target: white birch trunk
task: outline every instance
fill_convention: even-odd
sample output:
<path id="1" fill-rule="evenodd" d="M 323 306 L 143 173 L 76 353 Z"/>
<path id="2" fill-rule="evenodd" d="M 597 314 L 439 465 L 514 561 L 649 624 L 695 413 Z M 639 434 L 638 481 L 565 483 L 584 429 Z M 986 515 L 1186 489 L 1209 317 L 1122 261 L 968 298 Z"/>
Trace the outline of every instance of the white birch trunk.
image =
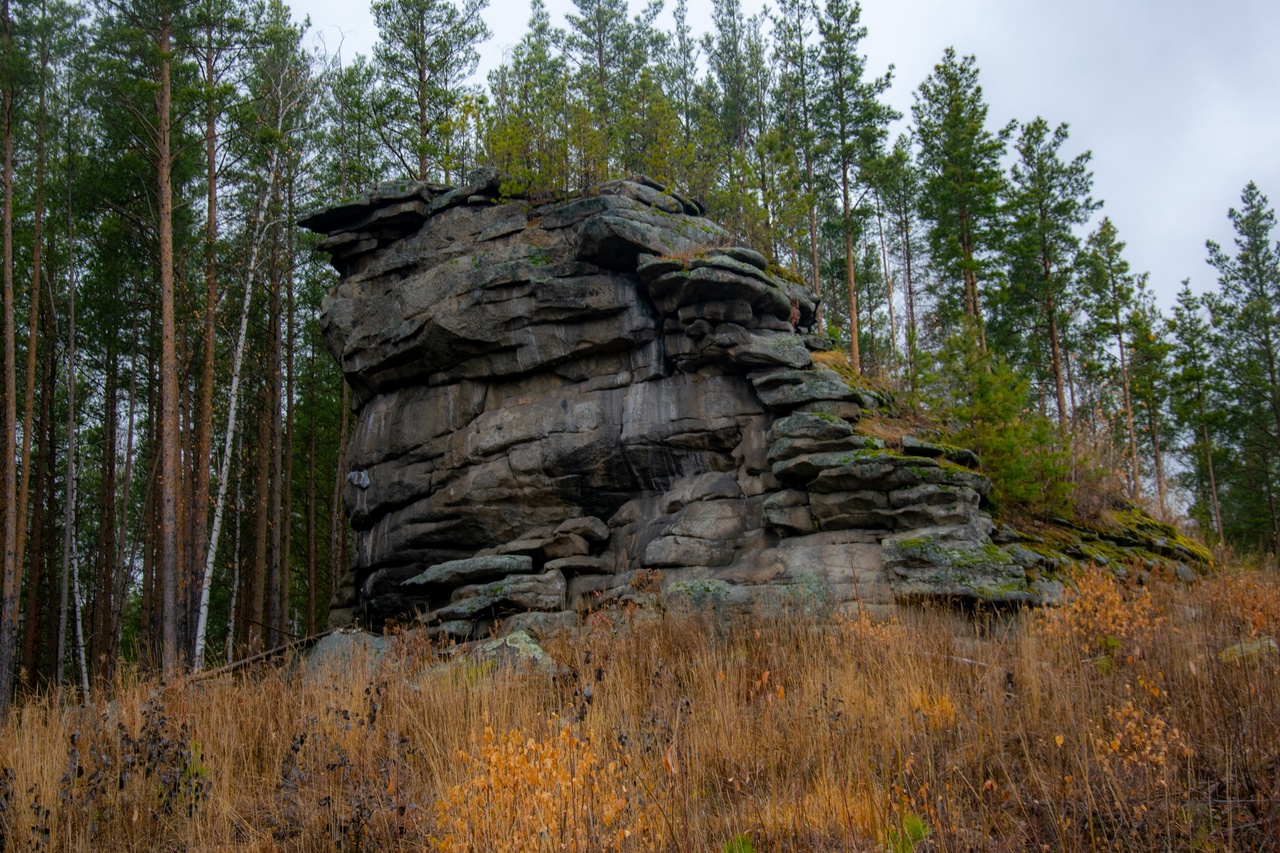
<path id="1" fill-rule="evenodd" d="M 75 629 L 77 657 L 81 679 L 81 686 L 86 705 L 90 702 L 90 684 L 86 660 L 82 618 L 83 604 L 74 555 L 73 554 L 71 575 L 74 607 Z"/>
<path id="2" fill-rule="evenodd" d="M 897 326 L 894 305 L 895 292 L 888 262 L 887 246 L 884 235 L 880 194 L 876 191 L 876 213 L 884 279 L 886 290 L 886 297 L 890 330 L 889 340 L 890 344 L 890 365 L 895 365 L 897 361 Z"/>
<path id="3" fill-rule="evenodd" d="M 136 555 L 136 545 L 130 556 L 129 571 L 125 567 L 126 543 L 128 539 L 129 497 L 132 493 L 132 485 L 136 423 L 138 340 L 138 328 L 137 293 L 135 284 L 131 301 L 134 307 L 134 318 L 130 366 L 130 376 L 128 420 L 122 493 L 123 498 L 119 500 L 120 509 L 115 560 L 115 569 L 117 573 L 115 603 L 111 627 L 115 640 L 113 647 L 119 650 L 124 621 L 123 616 L 124 606 L 133 574 L 132 569 Z"/>
<path id="4" fill-rule="evenodd" d="M 234 644 L 235 618 L 240 578 L 241 531 L 242 513 L 237 513 L 235 517 L 235 524 L 233 536 L 233 575 L 231 587 L 231 597 L 229 605 L 227 632 L 225 651 L 226 664 L 230 665 L 234 659 Z M 241 505 L 241 482 L 237 479 L 236 494 L 236 506 Z M 237 439 L 237 448 L 240 443 Z"/>
<path id="5" fill-rule="evenodd" d="M 55 668 L 55 683 L 60 689 L 63 678 L 68 610 L 69 585 L 74 573 L 76 501 L 76 442 L 75 416 L 76 366 L 75 343 L 76 339 L 75 316 L 76 275 L 70 181 L 68 187 L 68 276 L 69 294 L 68 317 L 68 407 L 67 494 L 66 517 L 64 535 L 63 571 L 59 613 L 59 627 Z"/>
<path id="6" fill-rule="evenodd" d="M 201 585 L 193 664 L 193 671 L 202 670 L 205 652 L 211 583 L 219 539 L 222 530 L 229 480 L 229 472 L 238 420 L 239 387 L 246 344 L 254 279 L 256 274 L 261 247 L 266 231 L 266 208 L 268 196 L 277 179 L 278 163 L 278 152 L 273 152 L 270 162 L 266 191 L 260 203 L 257 227 L 252 240 L 240 321 L 239 334 L 233 358 L 230 395 L 223 453 L 219 466 L 218 489 Z"/>

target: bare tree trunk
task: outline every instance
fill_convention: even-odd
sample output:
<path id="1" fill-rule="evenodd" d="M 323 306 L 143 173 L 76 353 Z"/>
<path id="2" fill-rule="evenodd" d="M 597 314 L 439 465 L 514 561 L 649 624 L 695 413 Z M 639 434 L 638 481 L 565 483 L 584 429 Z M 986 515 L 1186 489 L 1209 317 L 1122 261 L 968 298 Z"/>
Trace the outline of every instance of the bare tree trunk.
<path id="1" fill-rule="evenodd" d="M 1079 408 L 1077 398 L 1077 389 L 1076 376 L 1072 366 L 1073 363 L 1070 350 L 1064 350 L 1064 359 L 1066 378 L 1066 385 L 1069 398 L 1071 426 L 1073 431 L 1079 427 Z"/>
<path id="2" fill-rule="evenodd" d="M 974 322 L 978 336 L 980 351 L 984 353 L 988 350 L 985 335 L 985 325 L 983 321 L 979 296 L 977 275 L 974 269 L 974 253 L 971 238 L 967 231 L 971 224 L 971 218 L 966 210 L 962 210 L 960 214 L 961 224 L 960 248 L 964 267 L 962 273 L 966 302 L 966 310 Z"/>
<path id="3" fill-rule="evenodd" d="M 46 546 L 46 528 L 52 515 L 45 506 L 54 494 L 55 463 L 53 446 L 55 437 L 53 403 L 56 379 L 53 340 L 50 336 L 43 348 L 41 387 L 41 408 L 37 426 L 40 433 L 40 442 L 35 463 L 35 485 L 30 556 L 24 615 L 25 628 L 23 637 L 22 666 L 25 676 L 24 686 L 29 689 L 35 686 L 41 674 L 48 678 L 49 672 L 43 665 L 47 650 L 41 647 L 41 625 L 48 626 L 50 619 L 49 603 L 54 589 L 52 562 L 48 560 Z"/>
<path id="4" fill-rule="evenodd" d="M 218 299 L 217 278 L 218 200 L 216 126 L 217 116 L 215 90 L 216 81 L 215 54 L 213 41 L 214 27 L 211 22 L 206 29 L 204 68 L 206 92 L 205 161 L 206 171 L 206 211 L 204 261 L 205 299 L 203 321 L 203 359 L 196 425 L 196 442 L 191 511 L 192 519 L 188 574 L 194 584 L 201 579 L 195 592 L 196 622 L 193 646 L 193 667 L 198 670 L 202 662 L 207 602 L 206 568 L 212 561 L 209 557 L 209 503 L 213 418 L 213 395 L 215 380 L 215 357 L 216 312 Z"/>
<path id="5" fill-rule="evenodd" d="M 880 195 L 877 191 L 876 196 L 876 214 L 884 278 L 886 290 L 886 299 L 890 329 L 889 342 L 889 363 L 891 367 L 897 360 L 897 328 L 894 304 L 894 288 L 889 266 L 887 248 L 884 232 Z"/>
<path id="6" fill-rule="evenodd" d="M 849 176 L 849 163 L 842 163 L 842 201 L 844 241 L 848 295 L 850 340 L 850 354 L 853 370 L 861 374 L 861 365 L 859 324 L 851 215 Z"/>
<path id="7" fill-rule="evenodd" d="M 202 669 L 207 630 L 209 601 L 214 566 L 224 517 L 233 445 L 237 437 L 239 394 L 254 282 L 257 274 L 261 249 L 267 229 L 267 201 L 277 180 L 278 164 L 278 153 L 273 152 L 269 162 L 267 189 L 259 205 L 257 223 L 252 233 L 237 343 L 233 356 L 227 422 L 212 525 L 205 554 L 199 604 L 193 665 L 196 670 Z"/>
<path id="8" fill-rule="evenodd" d="M 306 636 L 313 636 L 316 631 L 317 577 L 316 504 L 316 418 L 314 357 L 316 349 L 312 345 L 309 349 L 308 364 L 308 403 L 309 417 L 308 440 L 308 464 L 306 520 L 307 586 Z"/>
<path id="9" fill-rule="evenodd" d="M 912 273 L 912 259 L 909 217 L 910 213 L 904 210 L 900 228 L 900 237 L 902 245 L 906 291 L 905 296 L 907 318 L 906 340 L 909 377 L 910 385 L 913 395 L 917 392 L 916 377 L 916 351 L 919 333 L 916 318 L 914 284 Z"/>
<path id="10" fill-rule="evenodd" d="M 230 588 L 231 596 L 229 604 L 225 656 L 227 664 L 233 663 L 235 650 L 236 623 L 238 596 L 240 590 L 242 555 L 242 546 L 241 533 L 243 512 L 239 508 L 243 506 L 242 499 L 243 466 L 241 466 L 239 474 L 236 479 L 235 521 L 233 530 L 232 557 L 233 574 Z M 238 448 L 235 455 L 239 456 Z M 240 444 L 237 439 L 237 449 Z"/>
<path id="11" fill-rule="evenodd" d="M 1057 320 L 1055 299 L 1050 293 L 1047 304 L 1049 333 L 1051 350 L 1051 365 L 1054 381 L 1060 431 L 1065 436 L 1068 432 L 1068 413 L 1065 389 L 1063 363 Z"/>
<path id="12" fill-rule="evenodd" d="M 4 441 L 0 445 L 0 488 L 3 504 L 3 528 L 0 534 L 3 540 L 3 559 L 0 565 L 0 724 L 7 720 L 12 693 L 18 626 L 18 603 L 20 580 L 17 552 L 16 423 L 16 370 L 13 256 L 13 119 L 14 83 L 11 69 L 4 72 L 0 119 L 3 123 L 3 310 L 4 386 L 3 417 L 0 421 Z M 2 60 L 12 66 L 12 25 L 8 0 L 4 0 L 0 10 L 0 36 L 3 40 L 4 54 Z"/>
<path id="13" fill-rule="evenodd" d="M 170 11 L 167 6 L 162 9 L 157 45 L 160 56 L 156 143 L 158 184 L 158 218 L 162 329 L 161 337 L 160 522 L 162 613 L 162 676 L 167 682 L 177 677 L 183 660 L 178 636 L 179 576 L 178 530 L 179 452 L 178 373 L 176 355 L 175 312 L 170 133 L 171 111 L 170 71 L 171 27 Z"/>
<path id="14" fill-rule="evenodd" d="M 1167 520 L 1168 514 L 1166 496 L 1166 487 L 1161 440 L 1161 424 L 1158 405 L 1149 406 L 1151 437 L 1156 480 L 1158 505 L 1156 510 L 1161 521 Z"/>
<path id="15" fill-rule="evenodd" d="M 821 283 L 816 211 L 816 206 L 811 200 L 808 206 L 808 218 L 813 289 L 817 302 L 816 320 L 819 333 L 824 333 L 826 329 L 825 314 L 822 309 L 821 294 Z M 811 186 L 813 180 L 811 164 L 806 160 L 807 175 Z"/>
<path id="16" fill-rule="evenodd" d="M 268 518 L 269 543 L 266 630 L 266 648 L 273 648 L 280 643 L 282 603 L 279 594 L 284 566 L 284 557 L 282 553 L 283 424 L 282 413 L 282 266 L 283 235 L 279 225 L 275 230 L 269 314 L 269 350 L 266 362 L 269 405 L 264 417 L 270 428 L 268 449 L 270 468 Z"/>
<path id="17" fill-rule="evenodd" d="M 1215 471 L 1213 459 L 1213 447 L 1202 407 L 1201 412 L 1201 427 L 1205 450 L 1210 491 L 1211 505 L 1219 544 L 1223 544 L 1225 540 L 1217 489 Z"/>
<path id="18" fill-rule="evenodd" d="M 1115 322 L 1116 340 L 1120 361 L 1130 462 L 1131 497 L 1134 502 L 1139 501 L 1141 494 L 1141 486 L 1136 434 L 1131 396 L 1127 349 L 1123 340 L 1123 329 L 1117 283 L 1115 279 L 1115 272 L 1108 271 L 1111 288 Z"/>
<path id="19" fill-rule="evenodd" d="M 77 284 L 70 200 L 68 206 L 68 283 L 69 287 L 67 373 L 68 418 L 67 425 L 66 498 L 63 557 L 63 568 L 55 675 L 55 685 L 62 686 L 68 612 L 68 596 L 76 571 L 76 545 L 75 538 L 77 499 L 76 476 L 76 386 L 77 380 L 76 357 L 76 312 L 75 301 Z"/>
<path id="20" fill-rule="evenodd" d="M 143 580 L 140 625 L 140 653 L 145 667 L 152 668 L 156 662 L 156 618 L 157 604 L 155 595 L 156 585 L 155 575 L 157 547 L 158 513 L 155 504 L 159 471 L 158 442 L 156 419 L 157 406 L 153 369 L 148 388 L 147 412 L 148 434 L 145 442 L 151 461 L 147 474 L 147 485 L 142 511 Z M 150 349 L 154 356 L 154 345 Z M 154 357 L 149 361 L 154 364 Z"/>
<path id="21" fill-rule="evenodd" d="M 41 295 L 43 280 L 43 243 L 44 193 L 47 126 L 47 102 L 44 82 L 50 58 L 46 35 L 42 26 L 40 40 L 40 66 L 38 72 L 38 96 L 32 248 L 31 304 L 28 337 L 27 366 L 21 458 L 22 471 L 17 504 L 17 530 L 16 563 L 20 571 L 24 560 L 29 509 L 30 469 L 35 387 Z"/>
<path id="22" fill-rule="evenodd" d="M 72 580 L 77 658 L 80 675 L 82 696 L 87 704 L 91 701 L 91 692 L 88 667 L 86 662 L 85 641 L 83 629 L 83 601 L 80 588 L 78 572 L 73 564 L 71 576 Z"/>
<path id="23" fill-rule="evenodd" d="M 95 676 L 108 681 L 113 668 L 114 656 L 112 645 L 116 563 L 115 520 L 117 433 L 117 362 L 114 340 L 109 337 L 105 384 L 101 446 L 102 472 L 99 500 L 99 516 L 97 545 L 95 557 L 95 583 L 91 608 L 90 651 L 89 658 L 93 665 Z"/>
<path id="24" fill-rule="evenodd" d="M 342 387 L 342 404 L 337 468 L 335 476 L 330 522 L 329 579 L 329 590 L 331 598 L 337 590 L 339 577 L 340 567 L 345 567 L 346 557 L 342 546 L 345 539 L 343 532 L 345 524 L 342 502 L 342 491 L 346 473 L 346 460 L 349 407 L 349 388 L 344 379 Z"/>
<path id="25" fill-rule="evenodd" d="M 134 318 L 131 345 L 129 402 L 124 461 L 123 488 L 123 500 L 121 500 L 116 541 L 115 568 L 117 584 L 113 600 L 112 625 L 112 652 L 118 655 L 123 627 L 124 606 L 127 599 L 132 572 L 125 569 L 125 551 L 128 534 L 129 507 L 131 503 L 136 425 L 137 375 L 139 330 L 137 289 L 135 281 L 131 300 Z M 133 552 L 136 557 L 137 540 L 135 536 L 133 543 Z M 129 566 L 135 565 L 131 558 Z"/>
<path id="26" fill-rule="evenodd" d="M 190 495 L 192 472 L 189 464 L 192 457 L 192 388 L 188 371 L 191 364 L 186 323 L 176 327 L 176 363 L 181 366 L 178 381 L 178 461 L 176 488 L 177 500 L 177 568 L 178 572 L 177 593 L 177 638 L 180 660 L 184 663 L 190 660 L 193 630 L 195 588 L 189 562 L 190 556 L 188 546 L 193 525 Z M 186 290 L 184 277 L 176 276 L 175 291 Z"/>
<path id="27" fill-rule="evenodd" d="M 255 504 L 255 514 L 252 555 L 248 568 L 249 576 L 245 581 L 248 591 L 248 608 L 241 620 L 246 655 L 250 655 L 264 650 L 263 619 L 265 612 L 266 574 L 269 557 L 268 543 L 269 532 L 269 478 L 271 467 L 271 430 L 273 401 L 270 378 L 264 377 L 261 410 L 259 414 L 254 473 L 255 485 L 253 492 Z"/>
<path id="28" fill-rule="evenodd" d="M 294 373 L 295 305 L 294 292 L 294 265 L 295 251 L 293 222 L 295 218 L 293 181 L 291 176 L 287 194 L 286 223 L 286 261 L 285 272 L 286 299 L 285 394 L 282 456 L 283 460 L 283 498 L 281 514 L 281 543 L 279 592 L 280 610 L 277 645 L 283 643 L 289 634 L 290 595 L 292 568 L 292 528 L 294 409 L 295 378 Z"/>

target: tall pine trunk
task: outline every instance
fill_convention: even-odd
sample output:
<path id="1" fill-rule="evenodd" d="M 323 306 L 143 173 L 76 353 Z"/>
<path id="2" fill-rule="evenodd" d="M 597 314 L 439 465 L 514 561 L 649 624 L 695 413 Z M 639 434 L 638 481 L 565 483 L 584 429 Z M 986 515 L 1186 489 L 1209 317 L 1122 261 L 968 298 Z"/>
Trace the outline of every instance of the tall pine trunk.
<path id="1" fill-rule="evenodd" d="M 1203 407 L 1203 402 L 1201 402 L 1200 416 L 1201 420 L 1201 428 L 1205 451 L 1211 506 L 1219 546 L 1224 543 L 1224 533 L 1221 512 L 1219 503 L 1215 470 L 1213 458 L 1213 448 Z"/>
<path id="2" fill-rule="evenodd" d="M 68 600 L 77 569 L 76 529 L 77 525 L 76 406 L 77 367 L 76 360 L 76 305 L 77 271 L 74 253 L 75 241 L 69 196 L 68 201 L 68 308 L 67 397 L 66 504 L 64 515 L 63 561 L 54 682 L 60 688 L 63 682 L 69 609 Z M 79 614 L 77 606 L 77 637 L 79 637 Z M 67 192 L 70 197 L 70 181 Z"/>
<path id="3" fill-rule="evenodd" d="M 849 315 L 850 345 L 850 354 L 853 371 L 861 373 L 860 338 L 853 241 L 850 198 L 849 163 L 845 161 L 842 165 L 842 201 L 844 242 Z"/>
<path id="4" fill-rule="evenodd" d="M 216 361 L 217 255 L 218 215 L 216 77 L 213 22 L 206 29 L 204 65 L 206 92 L 205 138 L 206 206 L 204 261 L 205 298 L 203 316 L 203 359 L 196 425 L 196 442 L 192 491 L 192 521 L 188 563 L 196 614 L 193 644 L 193 665 L 198 670 L 202 661 L 206 614 L 206 566 L 209 562 L 209 499 L 212 458 L 213 400 Z"/>
<path id="5" fill-rule="evenodd" d="M 1137 446 L 1136 432 L 1133 413 L 1127 349 L 1124 343 L 1119 294 L 1114 272 L 1109 271 L 1116 332 L 1116 340 L 1120 361 L 1128 443 L 1131 485 L 1131 498 L 1135 503 L 1139 500 L 1141 492 L 1140 473 Z"/>
<path id="6" fill-rule="evenodd" d="M 158 383 L 155 369 L 157 364 L 154 329 L 148 335 L 148 357 L 149 373 L 147 385 L 147 418 L 148 430 L 145 441 L 149 460 L 145 495 L 142 510 L 143 540 L 143 582 L 140 625 L 140 652 L 145 666 L 152 669 L 159 660 L 158 629 L 160 621 L 157 617 L 159 606 L 157 594 L 158 585 L 156 576 L 159 535 L 159 519 L 158 502 L 160 467 L 158 416 Z"/>
<path id="7" fill-rule="evenodd" d="M 39 444 L 35 464 L 35 484 L 29 566 L 24 617 L 22 664 L 27 689 L 33 688 L 41 677 L 48 679 L 49 672 L 44 662 L 47 658 L 47 650 L 41 642 L 42 636 L 47 636 L 50 619 L 49 603 L 55 587 L 47 547 L 48 527 L 53 516 L 45 504 L 53 500 L 55 469 L 54 441 L 56 436 L 53 406 L 56 377 L 53 338 L 47 337 L 42 347 L 40 412 L 36 428 L 39 433 Z"/>
<path id="8" fill-rule="evenodd" d="M 0 724 L 7 719 L 12 691 L 18 627 L 19 566 L 17 561 L 16 416 L 16 371 L 13 257 L 13 132 L 14 82 L 12 78 L 13 56 L 13 33 L 8 0 L 4 0 L 0 10 L 0 37 L 3 41 L 3 54 L 0 58 L 5 64 L 0 115 L 3 151 L 3 363 L 4 382 L 3 416 L 0 420 L 3 439 L 0 445 L 0 499 L 3 503 L 3 528 L 0 532 L 3 542 L 3 557 L 0 563 Z"/>
<path id="9" fill-rule="evenodd" d="M 1051 368 L 1053 375 L 1058 412 L 1058 417 L 1060 432 L 1065 436 L 1068 432 L 1068 412 L 1064 377 L 1063 356 L 1057 319 L 1057 304 L 1051 292 L 1047 301 L 1048 324 L 1051 352 Z"/>
<path id="10" fill-rule="evenodd" d="M 249 656 L 263 650 L 265 638 L 263 632 L 267 567 L 269 557 L 268 542 L 270 512 L 269 489 L 270 485 L 272 420 L 271 411 L 274 405 L 270 377 L 265 377 L 262 392 L 262 406 L 259 414 L 254 469 L 254 522 L 252 555 L 247 567 L 247 573 L 242 573 L 242 583 L 247 594 L 240 618 L 242 642 L 246 645 L 245 655 Z"/>
<path id="11" fill-rule="evenodd" d="M 987 346 L 979 296 L 977 275 L 974 268 L 975 262 L 973 245 L 969 230 L 973 224 L 968 210 L 962 209 L 960 213 L 960 247 L 963 266 L 962 273 L 967 313 L 973 321 L 977 332 L 980 351 L 986 353 Z"/>
<path id="12" fill-rule="evenodd" d="M 916 349 L 918 338 L 918 329 L 916 316 L 914 284 L 912 272 L 912 259 L 910 225 L 908 218 L 911 213 L 904 207 L 899 229 L 902 246 L 906 292 L 905 292 L 907 320 L 907 355 L 910 387 L 913 395 L 917 393 L 916 380 Z"/>
<path id="13" fill-rule="evenodd" d="M 883 271 L 886 291 L 886 302 L 890 329 L 888 361 L 891 367 L 897 363 L 897 324 L 894 303 L 894 289 L 888 261 L 888 254 L 884 231 L 880 193 L 876 192 L 876 207 L 877 229 L 879 238 Z"/>
<path id="14" fill-rule="evenodd" d="M 179 674 L 182 660 L 178 631 L 179 612 L 179 540 L 178 517 L 179 478 L 179 411 L 175 324 L 175 292 L 170 139 L 171 105 L 170 55 L 171 45 L 171 13 L 166 5 L 161 12 L 157 48 L 159 55 L 159 83 L 157 97 L 156 163 L 158 176 L 158 216 L 161 316 L 160 491 L 160 584 L 162 599 L 162 677 L 168 682 Z"/>
<path id="15" fill-rule="evenodd" d="M 241 533 L 244 512 L 240 510 L 244 476 L 243 465 L 239 465 L 236 481 L 236 506 L 232 548 L 232 578 L 230 586 L 231 596 L 228 609 L 228 619 L 226 639 L 225 660 L 228 665 L 234 661 L 237 622 L 237 604 L 239 600 L 240 590 L 241 569 L 243 562 L 242 540 Z M 240 457 L 238 448 L 235 456 Z"/>
<path id="16" fill-rule="evenodd" d="M 818 307 L 816 321 L 819 333 L 824 333 L 826 327 L 824 314 L 821 307 L 821 284 L 816 203 L 811 196 L 807 205 L 810 256 L 813 290 Z M 812 164 L 810 154 L 806 145 L 805 160 L 806 175 L 811 195 L 814 181 Z"/>
<path id="17" fill-rule="evenodd" d="M 294 285 L 295 229 L 291 226 L 286 229 L 285 286 L 286 291 L 285 394 L 282 455 L 283 459 L 281 527 L 281 545 L 279 595 L 280 603 L 279 642 L 284 642 L 289 634 L 290 595 L 292 567 L 292 529 L 294 410 L 295 377 L 294 371 L 295 308 Z M 293 180 L 291 175 L 287 195 L 286 221 L 292 223 L 295 217 Z"/>
<path id="18" fill-rule="evenodd" d="M 43 279 L 43 247 L 44 191 L 47 126 L 47 102 L 44 82 L 50 58 L 45 28 L 41 27 L 40 64 L 37 81 L 38 93 L 32 247 L 31 293 L 28 336 L 26 395 L 24 403 L 23 436 L 21 455 L 21 477 L 18 496 L 16 562 L 20 570 L 24 560 L 27 530 L 31 473 L 30 457 L 35 400 L 36 360 L 40 322 L 40 309 Z"/>
<path id="19" fill-rule="evenodd" d="M 337 592 L 340 574 L 345 567 L 347 558 L 344 546 L 345 540 L 345 515 L 342 500 L 343 484 L 346 476 L 347 442 L 349 406 L 349 389 L 344 377 L 342 385 L 341 413 L 337 465 L 335 475 L 331 510 L 329 547 L 329 589 L 331 598 Z"/>
<path id="20" fill-rule="evenodd" d="M 269 459 L 270 467 L 268 517 L 269 545 L 268 557 L 267 618 L 266 648 L 273 648 L 280 644 L 282 604 L 279 593 L 284 566 L 282 550 L 283 447 L 282 390 L 282 343 L 283 235 L 281 227 L 276 227 L 274 236 L 273 269 L 271 280 L 269 315 L 269 349 L 266 361 L 270 406 L 264 417 L 269 424 Z M 278 196 L 275 208 L 283 213 L 283 206 Z"/>
<path id="21" fill-rule="evenodd" d="M 1149 421 L 1157 490 L 1157 514 L 1161 521 L 1167 520 L 1166 481 L 1164 470 L 1163 455 L 1161 439 L 1161 422 L 1158 405 L 1152 404 L 1149 408 Z"/>
<path id="22" fill-rule="evenodd" d="M 306 636 L 313 636 L 316 631 L 317 578 L 316 505 L 316 412 L 315 389 L 315 347 L 310 346 L 308 358 L 308 400 L 307 407 L 309 411 L 308 440 L 308 459 L 306 521 L 307 606 L 306 615 Z"/>

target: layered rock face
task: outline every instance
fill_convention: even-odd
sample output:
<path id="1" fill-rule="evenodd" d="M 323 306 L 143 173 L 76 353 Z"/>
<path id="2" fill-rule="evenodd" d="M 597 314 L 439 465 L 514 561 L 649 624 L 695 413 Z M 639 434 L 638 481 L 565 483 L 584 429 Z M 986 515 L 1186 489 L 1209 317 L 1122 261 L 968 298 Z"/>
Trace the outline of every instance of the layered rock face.
<path id="1" fill-rule="evenodd" d="M 585 196 L 542 204 L 500 196 L 500 177 L 482 170 L 459 189 L 425 184 L 395 187 L 307 217 L 301 224 L 327 235 L 321 243 L 342 277 L 324 306 L 323 335 L 355 394 L 357 423 L 349 447 L 345 500 L 354 531 L 353 559 L 331 602 L 330 625 L 420 619 L 435 632 L 462 638 L 485 634 L 494 622 L 545 628 L 656 583 L 671 597 L 716 597 L 730 603 L 805 598 L 883 608 L 904 597 L 939 596 L 1034 602 L 1056 589 L 1035 579 L 1036 555 L 1022 547 L 993 545 L 982 501 L 989 489 L 972 455 L 920 441 L 904 441 L 900 453 L 856 431 L 863 409 L 885 405 L 881 397 L 815 365 L 811 354 L 830 345 L 815 334 L 815 296 L 709 220 L 697 204 L 644 178 L 606 183 Z"/>

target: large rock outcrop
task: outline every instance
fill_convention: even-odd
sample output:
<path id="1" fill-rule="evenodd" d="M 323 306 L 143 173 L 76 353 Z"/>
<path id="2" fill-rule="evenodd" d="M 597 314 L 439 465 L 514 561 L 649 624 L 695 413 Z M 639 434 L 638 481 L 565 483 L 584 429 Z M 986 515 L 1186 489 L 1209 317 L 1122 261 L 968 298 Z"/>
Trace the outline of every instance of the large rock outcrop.
<path id="1" fill-rule="evenodd" d="M 305 218 L 342 277 L 323 308 L 324 338 L 354 392 L 358 417 L 347 455 L 346 504 L 354 531 L 353 559 L 332 599 L 330 624 L 420 618 L 436 632 L 466 638 L 487 630 L 493 619 L 541 629 L 624 595 L 660 576 L 668 596 L 715 594 L 727 601 L 796 600 L 797 594 L 882 608 L 901 598 L 937 596 L 1031 602 L 1055 594 L 1054 584 L 1037 580 L 1037 555 L 1016 545 L 993 546 L 982 501 L 990 488 L 972 455 L 914 440 L 893 451 L 856 430 L 863 409 L 885 405 L 881 397 L 815 365 L 811 354 L 829 345 L 815 334 L 813 293 L 703 217 L 701 206 L 645 178 L 609 182 L 589 194 L 544 204 L 501 196 L 499 175 L 481 170 L 459 189 L 426 184 L 393 187 Z"/>

